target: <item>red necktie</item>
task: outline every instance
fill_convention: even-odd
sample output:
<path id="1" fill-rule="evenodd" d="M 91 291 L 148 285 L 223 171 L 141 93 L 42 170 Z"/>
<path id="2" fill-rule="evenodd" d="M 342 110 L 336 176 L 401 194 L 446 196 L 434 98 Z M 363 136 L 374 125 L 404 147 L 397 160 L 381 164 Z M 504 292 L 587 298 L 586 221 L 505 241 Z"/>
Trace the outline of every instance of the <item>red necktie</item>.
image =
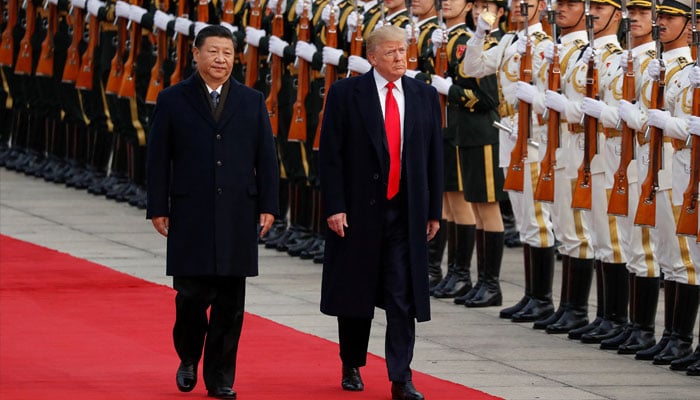
<path id="1" fill-rule="evenodd" d="M 400 180 L 401 154 L 401 132 L 399 111 L 397 103 L 393 95 L 392 91 L 395 86 L 392 82 L 386 84 L 387 92 L 385 106 L 385 127 L 390 159 L 390 164 L 387 194 L 387 199 L 392 199 L 398 193 Z"/>

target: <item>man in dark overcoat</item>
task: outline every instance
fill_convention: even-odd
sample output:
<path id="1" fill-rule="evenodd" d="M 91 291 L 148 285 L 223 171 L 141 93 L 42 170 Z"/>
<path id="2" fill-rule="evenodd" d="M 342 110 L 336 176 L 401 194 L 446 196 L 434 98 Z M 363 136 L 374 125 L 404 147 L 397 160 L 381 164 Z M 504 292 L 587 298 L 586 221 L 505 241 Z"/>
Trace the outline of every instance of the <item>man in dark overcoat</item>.
<path id="1" fill-rule="evenodd" d="M 181 362 L 176 378 L 180 391 L 192 391 L 197 381 L 197 365 L 204 350 L 203 377 L 210 397 L 236 398 L 233 388 L 237 347 L 243 321 L 245 278 L 258 275 L 257 237 L 266 233 L 278 212 L 278 166 L 273 138 L 262 93 L 246 87 L 230 77 L 234 59 L 234 42 L 229 30 L 213 24 L 201 30 L 194 41 L 193 55 L 198 67 L 191 77 L 161 92 L 154 110 L 148 145 L 148 216 L 156 229 L 167 238 L 167 274 L 173 277 L 173 285 L 176 290 L 176 318 L 173 334 L 175 347 Z"/>
<path id="2" fill-rule="evenodd" d="M 342 387 L 346 390 L 363 390 L 363 385 L 358 368 L 365 365 L 371 323 L 376 305 L 384 308 L 387 316 L 386 358 L 393 399 L 423 399 L 412 383 L 410 366 L 415 338 L 415 321 L 430 320 L 427 265 L 427 243 L 437 232 L 441 215 L 443 163 L 442 156 L 441 115 L 436 91 L 425 83 L 403 76 L 406 69 L 406 37 L 403 29 L 388 25 L 374 31 L 367 40 L 368 61 L 374 68 L 362 76 L 340 80 L 331 87 L 327 100 L 320 141 L 320 172 L 323 210 L 330 229 L 327 240 L 322 282 L 321 312 L 338 317 L 340 349 L 343 371 Z M 400 141 L 393 152 L 389 111 L 395 107 L 399 110 L 396 125 L 400 125 Z"/>

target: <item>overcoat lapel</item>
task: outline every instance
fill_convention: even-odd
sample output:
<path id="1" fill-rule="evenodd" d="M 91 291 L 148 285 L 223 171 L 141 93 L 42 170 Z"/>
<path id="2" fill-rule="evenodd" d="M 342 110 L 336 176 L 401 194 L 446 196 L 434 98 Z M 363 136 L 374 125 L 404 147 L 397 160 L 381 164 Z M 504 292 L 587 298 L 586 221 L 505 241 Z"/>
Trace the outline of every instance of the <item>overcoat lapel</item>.
<path id="1" fill-rule="evenodd" d="M 208 102 L 204 101 L 202 90 L 197 77 L 194 74 L 186 80 L 187 90 L 183 92 L 187 101 L 204 120 L 213 127 L 216 127 L 216 122 Z"/>
<path id="2" fill-rule="evenodd" d="M 377 157 L 384 170 L 384 163 L 382 161 L 388 157 L 388 146 L 386 140 L 386 135 L 383 122 L 384 120 L 381 114 L 381 106 L 377 92 L 376 85 L 372 70 L 363 75 L 355 88 L 356 94 L 355 98 L 357 109 L 361 113 L 357 117 L 363 122 L 375 150 Z"/>
<path id="3" fill-rule="evenodd" d="M 417 117 L 421 111 L 419 101 L 420 101 L 420 97 L 417 92 L 414 84 L 410 80 L 414 78 L 404 77 L 402 79 L 402 85 L 404 92 L 404 103 L 405 107 L 404 112 L 405 112 L 404 119 L 404 136 L 403 140 L 404 146 L 404 154 L 408 144 L 410 143 L 414 129 L 417 125 Z"/>
<path id="4" fill-rule="evenodd" d="M 222 111 L 219 119 L 217 125 L 219 127 L 225 126 L 230 119 L 234 116 L 236 110 L 240 109 L 239 105 L 241 101 L 241 97 L 239 92 L 241 84 L 232 78 L 230 80 L 229 91 L 225 102 L 222 106 L 225 108 Z"/>

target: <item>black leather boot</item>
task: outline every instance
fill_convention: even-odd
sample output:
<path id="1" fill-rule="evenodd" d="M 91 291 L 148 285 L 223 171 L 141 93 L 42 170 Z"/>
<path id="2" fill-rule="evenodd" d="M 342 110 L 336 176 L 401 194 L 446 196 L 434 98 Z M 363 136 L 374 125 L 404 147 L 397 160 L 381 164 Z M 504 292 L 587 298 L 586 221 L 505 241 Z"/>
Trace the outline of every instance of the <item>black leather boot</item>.
<path id="1" fill-rule="evenodd" d="M 567 337 L 571 339 L 579 340 L 582 335 L 598 327 L 602 323 L 604 314 L 603 309 L 604 302 L 603 293 L 603 281 L 601 264 L 594 260 L 591 260 L 595 272 L 597 305 L 596 310 L 596 318 L 591 323 L 584 324 L 577 328 L 569 331 Z"/>
<path id="2" fill-rule="evenodd" d="M 463 295 L 469 291 L 472 287 L 470 272 L 470 265 L 474 247 L 475 239 L 475 225 L 466 225 L 456 224 L 455 247 L 455 262 L 452 275 L 449 281 L 441 288 L 434 291 L 433 296 L 436 298 L 452 298 Z"/>
<path id="3" fill-rule="evenodd" d="M 558 321 L 569 306 L 568 284 L 570 265 L 569 256 L 563 255 L 561 256 L 562 264 L 562 281 L 560 291 L 560 301 L 557 310 L 552 314 L 546 318 L 535 321 L 533 325 L 533 329 L 544 330 L 549 325 L 553 324 Z"/>
<path id="4" fill-rule="evenodd" d="M 532 297 L 531 285 L 531 281 L 530 246 L 524 243 L 523 248 L 523 262 L 525 282 L 524 295 L 515 305 L 502 309 L 499 313 L 499 318 L 510 319 L 517 312 L 527 305 Z"/>
<path id="5" fill-rule="evenodd" d="M 484 231 L 484 245 L 485 249 L 484 258 L 484 281 L 481 287 L 474 297 L 465 303 L 465 307 L 479 307 L 500 306 L 502 303 L 502 295 L 499 281 L 504 242 L 504 232 L 490 232 Z"/>
<path id="6" fill-rule="evenodd" d="M 593 273 L 593 260 L 569 257 L 568 294 L 569 304 L 558 321 L 546 327 L 547 334 L 562 334 L 585 325 L 588 323 L 588 301 Z"/>
<path id="7" fill-rule="evenodd" d="M 651 360 L 664 349 L 670 340 L 672 331 L 675 300 L 677 283 L 673 281 L 664 281 L 663 285 L 664 293 L 664 330 L 661 339 L 654 345 L 644 350 L 641 350 L 635 353 L 635 359 L 640 360 Z"/>
<path id="8" fill-rule="evenodd" d="M 655 318 L 657 309 L 659 292 L 659 277 L 643 277 L 635 276 L 634 281 L 631 311 L 633 310 L 632 328 L 629 337 L 618 348 L 618 354 L 634 354 L 638 352 L 649 348 L 655 345 L 656 341 L 654 336 L 655 324 Z"/>
<path id="9" fill-rule="evenodd" d="M 552 298 L 552 289 L 554 269 L 554 246 L 545 248 L 535 247 L 530 248 L 532 274 L 531 277 L 532 297 L 525 307 L 513 315 L 512 322 L 533 322 L 547 317 L 554 313 L 554 308 Z"/>
<path id="10" fill-rule="evenodd" d="M 433 296 L 436 290 L 440 290 L 450 281 L 451 277 L 454 272 L 455 256 L 456 246 L 456 224 L 452 221 L 448 221 L 446 225 L 446 237 L 447 259 L 447 271 L 444 277 L 430 290 L 430 294 Z"/>
<path id="11" fill-rule="evenodd" d="M 700 342 L 692 354 L 677 360 L 672 361 L 670 367 L 671 370 L 684 370 L 688 371 L 687 375 L 698 375 L 698 368 L 700 368 Z"/>
<path id="12" fill-rule="evenodd" d="M 447 241 L 447 221 L 443 219 L 440 223 L 440 228 L 433 239 L 428 242 L 428 263 L 429 289 L 432 291 L 443 278 L 442 268 L 441 268 L 443 256 Z"/>
<path id="13" fill-rule="evenodd" d="M 472 299 L 478 292 L 483 284 L 485 278 L 484 257 L 485 250 L 484 245 L 484 231 L 479 229 L 475 230 L 475 244 L 477 263 L 477 281 L 469 291 L 464 295 L 455 297 L 453 300 L 455 304 L 460 304 L 464 305 L 466 301 Z"/>
<path id="14" fill-rule="evenodd" d="M 636 290 L 636 284 L 635 275 L 628 273 L 628 296 L 627 301 L 629 309 L 629 320 L 622 331 L 618 335 L 601 341 L 600 348 L 606 350 L 617 350 L 621 344 L 625 343 L 632 333 L 634 322 L 636 319 L 636 315 L 635 304 L 633 300 L 634 294 Z"/>
<path id="15" fill-rule="evenodd" d="M 674 311 L 672 334 L 668 343 L 664 349 L 654 357 L 653 363 L 656 365 L 669 365 L 672 361 L 681 359 L 692 354 L 692 342 L 693 338 L 692 333 L 698 311 L 698 307 L 700 299 L 700 286 L 681 283 L 677 283 Z"/>
<path id="16" fill-rule="evenodd" d="M 601 263 L 603 277 L 603 322 L 595 329 L 582 335 L 580 340 L 584 343 L 599 343 L 603 340 L 611 338 L 622 332 L 628 321 L 628 273 L 625 264 Z"/>

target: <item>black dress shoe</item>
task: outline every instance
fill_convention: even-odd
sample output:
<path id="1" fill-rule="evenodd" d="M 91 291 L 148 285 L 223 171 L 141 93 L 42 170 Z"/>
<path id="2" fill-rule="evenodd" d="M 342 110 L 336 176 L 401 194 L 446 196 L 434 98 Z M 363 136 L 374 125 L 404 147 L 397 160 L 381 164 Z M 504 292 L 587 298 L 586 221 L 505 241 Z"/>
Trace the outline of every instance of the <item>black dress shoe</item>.
<path id="1" fill-rule="evenodd" d="M 193 390 L 196 385 L 197 381 L 197 373 L 196 368 L 194 364 L 189 364 L 181 363 L 177 371 L 176 377 L 176 381 L 178 389 L 182 392 L 189 392 Z"/>
<path id="2" fill-rule="evenodd" d="M 423 400 L 424 398 L 423 394 L 417 391 L 411 380 L 406 382 L 392 382 L 392 386 L 391 390 L 392 396 L 392 400 Z"/>
<path id="3" fill-rule="evenodd" d="M 236 399 L 237 395 L 235 391 L 228 387 L 220 387 L 214 389 L 208 390 L 208 397 L 212 397 L 222 399 Z"/>
<path id="4" fill-rule="evenodd" d="M 343 390 L 352 391 L 361 391 L 365 388 L 358 368 L 342 367 L 342 376 L 341 385 Z"/>

